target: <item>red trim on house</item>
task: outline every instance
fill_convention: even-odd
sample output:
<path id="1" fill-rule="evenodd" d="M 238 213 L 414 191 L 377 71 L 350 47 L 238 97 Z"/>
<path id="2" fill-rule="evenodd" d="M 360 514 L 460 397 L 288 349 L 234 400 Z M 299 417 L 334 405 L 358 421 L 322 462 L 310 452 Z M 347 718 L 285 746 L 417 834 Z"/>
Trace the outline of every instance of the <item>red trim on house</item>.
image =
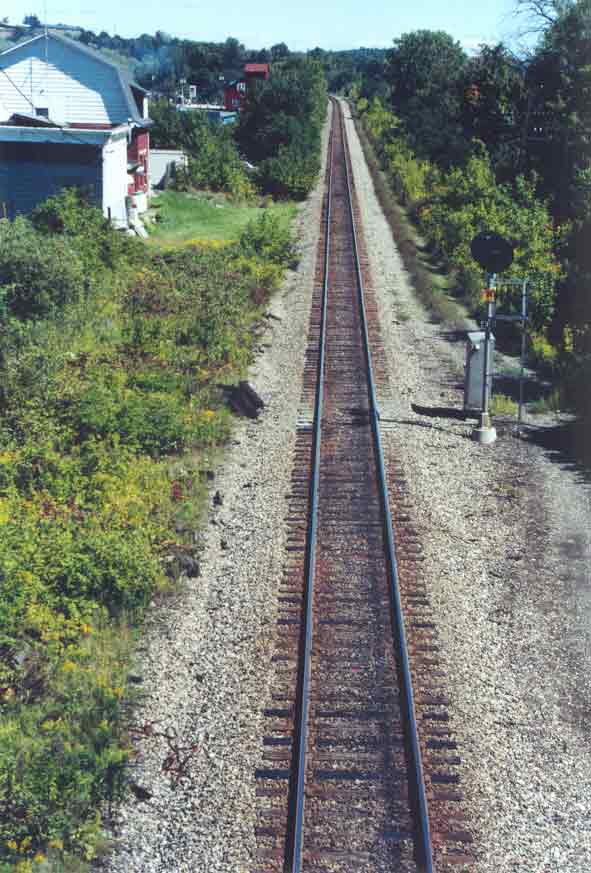
<path id="1" fill-rule="evenodd" d="M 72 122 L 66 126 L 77 129 L 113 129 L 120 126 L 120 124 L 98 123 L 82 123 Z"/>
<path id="2" fill-rule="evenodd" d="M 142 129 L 134 129 L 132 139 L 128 146 L 127 153 L 128 163 L 139 164 L 137 171 L 133 173 L 133 179 L 128 186 L 128 194 L 147 193 L 149 188 L 149 131 Z"/>

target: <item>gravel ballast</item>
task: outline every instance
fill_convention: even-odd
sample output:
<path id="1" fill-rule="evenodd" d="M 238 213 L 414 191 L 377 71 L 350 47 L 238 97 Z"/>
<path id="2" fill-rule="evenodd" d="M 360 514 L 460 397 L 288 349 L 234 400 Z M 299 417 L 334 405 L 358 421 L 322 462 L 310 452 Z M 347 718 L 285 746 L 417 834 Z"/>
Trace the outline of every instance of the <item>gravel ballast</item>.
<path id="1" fill-rule="evenodd" d="M 591 485 L 579 472 L 533 442 L 516 439 L 507 425 L 493 446 L 480 446 L 470 440 L 471 422 L 416 414 L 411 405 L 460 408 L 464 348 L 417 303 L 375 195 L 353 122 L 347 117 L 347 132 L 387 358 L 390 388 L 379 397 L 386 453 L 400 458 L 425 556 L 423 571 L 440 635 L 441 655 L 451 695 L 450 715 L 463 760 L 462 783 L 475 841 L 475 873 L 588 873 L 591 869 L 590 665 L 591 611 Z M 320 183 L 299 214 L 300 264 L 270 306 L 267 334 L 250 379 L 267 404 L 259 421 L 240 420 L 212 487 L 223 499 L 210 509 L 199 579 L 187 580 L 184 591 L 151 611 L 135 671 L 141 676 L 142 703 L 133 721 L 139 725 L 155 721 L 158 733 L 174 730 L 178 746 L 197 744 L 179 784 L 162 770 L 171 746 L 160 736 L 139 740 L 140 756 L 132 778 L 147 795 L 133 796 L 114 812 L 115 849 L 104 865 L 112 873 L 251 873 L 254 859 L 255 766 L 258 762 L 276 614 L 276 598 L 284 552 L 284 521 L 316 257 L 322 187 Z"/>

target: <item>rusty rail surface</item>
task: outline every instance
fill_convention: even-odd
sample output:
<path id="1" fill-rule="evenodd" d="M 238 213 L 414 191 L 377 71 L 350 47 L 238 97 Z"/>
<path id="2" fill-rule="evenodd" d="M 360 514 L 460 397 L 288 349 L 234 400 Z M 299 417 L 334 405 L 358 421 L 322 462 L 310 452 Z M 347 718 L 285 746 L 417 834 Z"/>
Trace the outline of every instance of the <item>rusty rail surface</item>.
<path id="1" fill-rule="evenodd" d="M 272 700 L 264 712 L 263 764 L 257 771 L 257 872 L 262 873 L 330 873 L 432 872 L 433 855 L 409 660 L 407 652 L 389 498 L 382 454 L 364 291 L 364 264 L 359 255 L 352 181 L 342 112 L 334 101 L 321 240 L 305 365 L 301 412 L 297 432 L 288 515 L 287 556 L 280 596 L 279 632 L 273 662 Z"/>

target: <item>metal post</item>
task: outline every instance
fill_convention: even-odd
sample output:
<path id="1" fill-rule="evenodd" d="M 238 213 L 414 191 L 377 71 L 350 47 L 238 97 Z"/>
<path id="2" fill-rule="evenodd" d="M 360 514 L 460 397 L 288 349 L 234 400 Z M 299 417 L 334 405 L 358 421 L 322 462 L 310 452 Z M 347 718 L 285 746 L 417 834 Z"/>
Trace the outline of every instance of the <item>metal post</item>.
<path id="1" fill-rule="evenodd" d="M 526 346 L 527 305 L 527 280 L 523 280 L 522 285 L 521 308 L 521 353 L 520 368 L 519 391 L 518 422 L 518 429 L 520 432 L 523 418 L 524 396 L 524 377 Z"/>
<path id="2" fill-rule="evenodd" d="M 496 307 L 494 299 L 489 297 L 487 304 L 487 316 L 485 324 L 485 343 L 484 366 L 482 393 L 482 410 L 480 414 L 479 426 L 472 431 L 472 438 L 482 444 L 491 444 L 497 439 L 496 429 L 492 427 L 489 410 L 492 376 L 492 362 L 491 339 L 492 326 Z M 494 291 L 496 283 L 496 274 L 492 273 L 487 276 L 487 288 Z"/>

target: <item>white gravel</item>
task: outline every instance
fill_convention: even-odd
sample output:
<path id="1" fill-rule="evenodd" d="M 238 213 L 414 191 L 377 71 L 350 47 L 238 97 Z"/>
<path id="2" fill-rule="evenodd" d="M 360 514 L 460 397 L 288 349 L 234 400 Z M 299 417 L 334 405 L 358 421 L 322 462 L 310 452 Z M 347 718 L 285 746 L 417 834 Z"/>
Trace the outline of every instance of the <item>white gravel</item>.
<path id="1" fill-rule="evenodd" d="M 157 733 L 173 729 L 179 746 L 199 745 L 187 766 L 189 778 L 176 785 L 162 768 L 170 750 L 165 740 L 154 736 L 139 743 L 140 757 L 132 778 L 152 795 L 144 802 L 133 796 L 114 812 L 115 849 L 104 865 L 112 873 L 250 873 L 255 849 L 255 766 L 261 753 L 262 707 L 267 697 L 271 643 L 275 628 L 278 587 L 284 554 L 284 523 L 304 359 L 314 276 L 323 187 L 322 180 L 300 210 L 297 222 L 299 263 L 269 307 L 272 314 L 250 380 L 267 404 L 259 421 L 240 420 L 212 487 L 222 495 L 223 505 L 212 509 L 205 536 L 200 578 L 187 580 L 185 593 L 151 611 L 138 658 L 144 696 L 134 722 L 139 725 L 155 721 Z"/>
<path id="2" fill-rule="evenodd" d="M 515 438 L 507 426 L 494 446 L 480 446 L 470 440 L 471 423 L 414 414 L 410 402 L 427 406 L 461 408 L 462 396 L 456 384 L 462 380 L 463 343 L 451 343 L 443 328 L 434 324 L 414 296 L 373 189 L 353 123 L 347 125 L 373 278 L 378 297 L 391 381 L 390 394 L 380 398 L 386 443 L 401 456 L 414 507 L 414 519 L 426 551 L 425 574 L 441 637 L 443 662 L 448 672 L 452 699 L 450 711 L 464 760 L 463 785 L 471 813 L 478 873 L 588 873 L 591 869 L 591 772 L 589 719 L 591 708 L 590 662 L 591 658 L 591 482 L 557 456 Z"/>
<path id="3" fill-rule="evenodd" d="M 453 343 L 416 302 L 375 196 L 351 121 L 347 125 L 372 271 L 380 308 L 391 379 L 390 393 L 380 398 L 386 447 L 401 457 L 425 554 L 425 575 L 441 637 L 442 656 L 452 694 L 450 713 L 463 756 L 463 787 L 472 817 L 477 873 L 585 873 L 591 872 L 590 662 L 591 656 L 590 533 L 591 487 L 588 480 L 547 451 L 513 437 L 507 428 L 493 447 L 482 447 L 470 441 L 470 423 L 416 415 L 409 404 L 460 408 L 463 343 Z M 180 744 L 200 744 L 188 767 L 190 778 L 175 787 L 161 769 L 169 747 L 157 738 L 140 741 L 141 758 L 133 778 L 153 795 L 146 802 L 133 798 L 116 811 L 116 849 L 104 865 L 112 873 L 252 873 L 254 852 L 254 768 L 258 760 L 276 609 L 276 591 L 283 559 L 285 509 L 314 271 L 321 200 L 320 185 L 300 212 L 301 264 L 270 307 L 282 321 L 269 320 L 266 347 L 250 377 L 268 405 L 259 422 L 241 421 L 213 485 L 223 496 L 223 505 L 210 513 L 200 579 L 187 581 L 186 592 L 151 614 L 138 660 L 145 696 L 136 723 L 157 720 L 159 730 L 174 727 Z"/>

